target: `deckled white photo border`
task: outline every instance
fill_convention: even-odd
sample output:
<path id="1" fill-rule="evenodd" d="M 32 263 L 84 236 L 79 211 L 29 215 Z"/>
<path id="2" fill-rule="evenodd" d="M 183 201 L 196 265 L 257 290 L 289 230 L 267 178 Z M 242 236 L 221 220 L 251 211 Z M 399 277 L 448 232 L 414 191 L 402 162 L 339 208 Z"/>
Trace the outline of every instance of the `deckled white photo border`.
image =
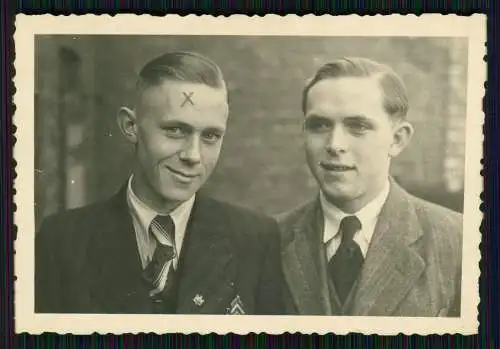
<path id="1" fill-rule="evenodd" d="M 480 175 L 483 137 L 482 128 L 484 117 L 482 106 L 486 76 L 485 50 L 486 32 L 486 17 L 482 15 L 464 16 L 428 14 L 420 16 L 411 15 L 369 16 L 286 16 L 268 15 L 263 17 L 236 15 L 228 17 L 169 15 L 165 17 L 126 15 L 41 16 L 16 15 L 15 48 L 15 88 L 14 102 L 17 108 L 14 117 L 17 142 L 14 149 L 17 177 L 15 181 L 17 211 L 14 219 L 19 231 L 15 243 L 15 327 L 16 333 L 27 332 L 34 334 L 49 332 L 81 334 L 98 333 L 192 333 L 245 334 L 250 332 L 276 334 L 287 332 L 345 334 L 351 332 L 369 334 L 443 334 L 448 333 L 475 334 L 478 326 L 480 235 L 479 229 L 482 217 L 479 207 L 483 181 Z M 467 95 L 465 189 L 462 294 L 462 316 L 458 318 L 347 317 L 297 316 L 127 315 L 34 314 L 34 307 L 34 96 L 34 36 L 38 34 L 74 34 L 203 35 L 320 36 L 384 36 L 459 37 L 468 38 L 468 82 Z"/>

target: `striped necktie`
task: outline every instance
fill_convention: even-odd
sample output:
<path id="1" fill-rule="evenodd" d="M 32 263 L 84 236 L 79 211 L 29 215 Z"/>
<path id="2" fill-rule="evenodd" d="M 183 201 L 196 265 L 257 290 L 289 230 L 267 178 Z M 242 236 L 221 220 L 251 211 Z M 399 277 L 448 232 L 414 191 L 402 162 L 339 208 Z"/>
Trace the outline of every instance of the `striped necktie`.
<path id="1" fill-rule="evenodd" d="M 361 223 L 356 216 L 347 216 L 341 221 L 340 230 L 342 237 L 341 243 L 335 254 L 329 261 L 328 266 L 329 275 L 333 282 L 338 295 L 343 303 L 345 302 L 358 276 L 360 270 L 363 264 L 364 260 L 361 250 L 358 244 L 353 240 L 355 233 L 361 229 Z"/>
<path id="2" fill-rule="evenodd" d="M 154 295 L 162 291 L 163 287 L 162 282 L 162 277 L 166 271 L 166 268 L 170 267 L 171 272 L 173 269 L 173 264 L 168 262 L 173 261 L 176 255 L 175 242 L 175 225 L 170 215 L 164 216 L 157 215 L 152 221 L 149 229 L 151 234 L 156 238 L 157 244 L 152 259 L 145 269 L 144 272 L 144 277 L 151 286 L 150 296 Z"/>

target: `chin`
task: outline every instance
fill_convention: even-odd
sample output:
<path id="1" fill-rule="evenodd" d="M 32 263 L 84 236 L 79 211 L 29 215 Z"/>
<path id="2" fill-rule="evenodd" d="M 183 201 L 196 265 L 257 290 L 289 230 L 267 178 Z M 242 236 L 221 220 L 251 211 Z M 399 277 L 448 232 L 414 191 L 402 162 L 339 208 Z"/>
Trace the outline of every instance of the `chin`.
<path id="1" fill-rule="evenodd" d="M 174 190 L 175 191 L 172 191 L 167 193 L 163 193 L 162 196 L 165 201 L 178 202 L 182 202 L 187 200 L 194 194 L 191 192 L 182 192 Z"/>
<path id="2" fill-rule="evenodd" d="M 190 189 L 175 188 L 171 188 L 168 190 L 163 190 L 162 195 L 162 196 L 165 200 L 172 201 L 185 201 L 189 199 L 196 191 L 196 190 L 189 188 Z"/>
<path id="3" fill-rule="evenodd" d="M 347 202 L 352 200 L 356 198 L 356 196 L 353 192 L 353 191 L 348 188 L 341 188 L 337 187 L 333 188 L 328 186 L 322 186 L 322 190 L 324 195 L 330 200 L 336 202 Z"/>

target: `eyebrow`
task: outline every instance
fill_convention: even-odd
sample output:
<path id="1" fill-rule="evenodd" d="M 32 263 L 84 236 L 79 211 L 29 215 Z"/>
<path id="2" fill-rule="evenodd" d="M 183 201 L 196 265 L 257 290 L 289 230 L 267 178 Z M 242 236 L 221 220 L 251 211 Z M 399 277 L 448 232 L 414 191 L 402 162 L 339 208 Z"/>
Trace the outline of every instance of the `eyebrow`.
<path id="1" fill-rule="evenodd" d="M 184 122 L 177 120 L 160 120 L 158 123 L 161 128 L 165 127 L 178 126 L 188 128 L 192 128 L 192 126 Z"/>
<path id="2" fill-rule="evenodd" d="M 161 128 L 163 128 L 175 126 L 180 127 L 191 130 L 192 131 L 198 129 L 192 125 L 179 120 L 163 120 L 159 122 L 160 129 Z M 225 133 L 225 128 L 221 127 L 212 126 L 208 126 L 208 127 L 201 129 L 202 131 L 217 132 L 222 134 Z"/>
<path id="3" fill-rule="evenodd" d="M 372 122 L 372 119 L 369 118 L 364 115 L 351 115 L 343 118 L 343 121 L 349 121 L 368 122 Z M 311 114 L 306 116 L 306 120 L 314 119 L 332 121 L 332 119 L 328 117 L 316 114 Z"/>
<path id="4" fill-rule="evenodd" d="M 373 120 L 363 115 L 355 115 L 353 116 L 349 116 L 344 118 L 344 120 L 351 121 L 366 122 L 370 123 L 374 121 Z"/>
<path id="5" fill-rule="evenodd" d="M 311 115 L 307 115 L 305 119 L 308 120 L 312 119 L 325 120 L 330 120 L 330 118 L 323 116 L 315 114 L 309 114 Z"/>
<path id="6" fill-rule="evenodd" d="M 224 134 L 226 130 L 224 129 L 226 128 L 214 127 L 208 127 L 202 130 L 204 131 L 213 132 L 217 133 Z"/>

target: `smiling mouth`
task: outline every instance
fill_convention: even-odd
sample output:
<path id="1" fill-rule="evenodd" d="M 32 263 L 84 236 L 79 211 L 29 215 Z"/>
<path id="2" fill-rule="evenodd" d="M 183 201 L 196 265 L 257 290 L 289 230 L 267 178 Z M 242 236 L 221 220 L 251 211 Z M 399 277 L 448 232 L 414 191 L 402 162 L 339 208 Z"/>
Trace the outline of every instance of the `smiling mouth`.
<path id="1" fill-rule="evenodd" d="M 328 171 L 335 172 L 343 172 L 355 170 L 355 168 L 354 166 L 350 166 L 338 164 L 329 163 L 325 162 L 320 162 L 320 166 L 324 169 Z"/>
<path id="2" fill-rule="evenodd" d="M 170 167 L 166 166 L 166 167 L 170 172 L 179 177 L 186 180 L 191 180 L 199 176 L 198 174 L 194 173 L 187 173 L 179 171 L 176 170 Z"/>

